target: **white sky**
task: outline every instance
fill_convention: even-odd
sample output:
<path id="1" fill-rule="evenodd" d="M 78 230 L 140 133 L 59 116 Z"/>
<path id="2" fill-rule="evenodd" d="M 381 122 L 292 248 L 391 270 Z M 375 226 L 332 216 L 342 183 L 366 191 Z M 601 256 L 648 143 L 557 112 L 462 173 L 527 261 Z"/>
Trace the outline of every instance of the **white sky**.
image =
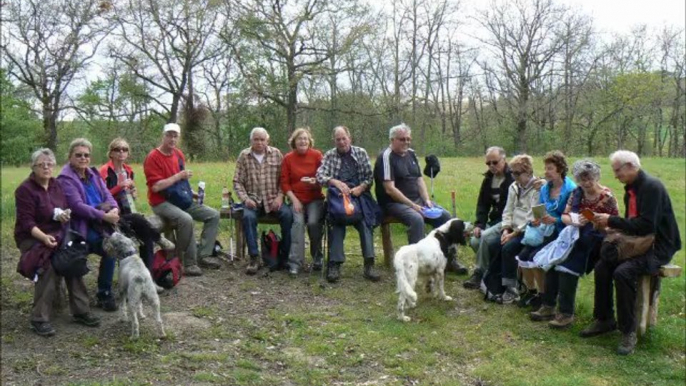
<path id="1" fill-rule="evenodd" d="M 582 10 L 593 17 L 596 26 L 599 32 L 610 33 L 625 33 L 630 31 L 631 27 L 640 24 L 644 24 L 653 29 L 660 29 L 665 24 L 677 27 L 684 28 L 686 23 L 686 0 L 559 0 L 563 3 Z"/>

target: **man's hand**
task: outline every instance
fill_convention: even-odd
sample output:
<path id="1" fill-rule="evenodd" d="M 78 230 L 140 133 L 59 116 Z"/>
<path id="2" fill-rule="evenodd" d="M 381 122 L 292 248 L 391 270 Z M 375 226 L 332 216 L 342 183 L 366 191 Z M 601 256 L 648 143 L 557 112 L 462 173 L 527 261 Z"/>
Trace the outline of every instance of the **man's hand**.
<path id="1" fill-rule="evenodd" d="M 359 197 L 364 191 L 363 187 L 361 186 L 356 186 L 350 190 L 350 194 L 356 197 Z"/>
<path id="2" fill-rule="evenodd" d="M 540 191 L 541 187 L 545 185 L 546 181 L 545 179 L 541 178 L 540 178 L 535 181 L 534 180 L 533 186 L 535 189 Z"/>
<path id="3" fill-rule="evenodd" d="M 481 237 L 482 229 L 479 227 L 477 226 L 473 228 L 473 235 L 475 238 L 479 238 Z"/>
<path id="4" fill-rule="evenodd" d="M 278 211 L 281 207 L 283 203 L 283 196 L 279 195 L 277 195 L 277 196 L 272 202 L 270 207 L 272 211 Z"/>
<path id="5" fill-rule="evenodd" d="M 334 182 L 334 186 L 335 186 L 344 194 L 349 194 L 351 193 L 351 189 L 344 183 L 341 181 L 337 180 Z"/>
<path id="6" fill-rule="evenodd" d="M 245 206 L 250 209 L 256 209 L 257 207 L 257 205 L 255 201 L 249 198 L 244 201 Z"/>
<path id="7" fill-rule="evenodd" d="M 506 229 L 502 231 L 501 238 L 501 245 L 503 245 L 505 244 L 512 239 L 515 235 L 515 233 L 510 231 L 509 229 Z"/>
<path id="8" fill-rule="evenodd" d="M 423 216 L 422 207 L 420 205 L 413 203 L 409 206 L 413 209 L 419 213 Z"/>
<path id="9" fill-rule="evenodd" d="M 433 202 L 429 200 L 428 199 L 425 203 L 426 207 L 431 208 L 435 207 L 434 206 Z"/>
<path id="10" fill-rule="evenodd" d="M 187 169 L 185 170 L 183 170 L 176 174 L 179 178 L 179 180 L 185 179 L 186 180 L 190 179 L 192 176 L 192 171 Z"/>

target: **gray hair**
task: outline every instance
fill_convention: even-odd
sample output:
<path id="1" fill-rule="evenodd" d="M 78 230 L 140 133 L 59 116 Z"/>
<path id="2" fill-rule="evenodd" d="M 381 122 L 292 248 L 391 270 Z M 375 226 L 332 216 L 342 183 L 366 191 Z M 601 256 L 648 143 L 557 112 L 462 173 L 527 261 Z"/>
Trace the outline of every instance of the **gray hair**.
<path id="1" fill-rule="evenodd" d="M 631 165 L 635 169 L 640 169 L 641 167 L 640 160 L 637 154 L 631 151 L 625 150 L 618 150 L 611 154 L 609 158 L 611 163 L 617 162 L 623 164 L 627 164 Z"/>
<path id="2" fill-rule="evenodd" d="M 583 159 L 575 162 L 572 167 L 572 173 L 574 177 L 577 181 L 590 177 L 595 181 L 599 181 L 601 176 L 601 169 L 599 165 L 595 162 L 591 160 L 587 159 Z"/>
<path id="3" fill-rule="evenodd" d="M 488 154 L 493 152 L 497 152 L 501 158 L 505 158 L 506 157 L 506 153 L 504 149 L 502 147 L 496 146 L 491 146 L 486 150 L 485 155 L 489 155 Z"/>
<path id="4" fill-rule="evenodd" d="M 389 131 L 389 140 L 391 140 L 395 138 L 397 133 L 401 131 L 407 132 L 408 135 L 411 135 L 411 130 L 409 126 L 408 126 L 404 123 L 399 123 L 401 124 L 392 127 Z"/>
<path id="5" fill-rule="evenodd" d="M 50 162 L 54 164 L 56 163 L 56 159 L 54 154 L 52 150 L 48 148 L 41 148 L 32 153 L 31 158 L 32 165 L 35 165 L 37 161 L 41 156 L 45 156 L 49 158 Z"/>
<path id="6" fill-rule="evenodd" d="M 68 150 L 68 157 L 71 157 L 75 148 L 78 147 L 87 147 L 92 153 L 92 147 L 93 149 L 92 143 L 88 140 L 84 138 L 75 138 L 70 144 Z"/>
<path id="7" fill-rule="evenodd" d="M 263 134 L 265 135 L 267 140 L 270 138 L 268 133 L 266 129 L 262 127 L 255 127 L 251 130 L 250 135 L 250 140 L 252 140 L 255 134 Z"/>
<path id="8" fill-rule="evenodd" d="M 334 127 L 332 131 L 332 138 L 336 139 L 335 138 L 336 132 L 339 130 L 343 130 L 349 139 L 350 138 L 351 138 L 350 130 L 345 126 L 340 125 L 335 127 Z"/>

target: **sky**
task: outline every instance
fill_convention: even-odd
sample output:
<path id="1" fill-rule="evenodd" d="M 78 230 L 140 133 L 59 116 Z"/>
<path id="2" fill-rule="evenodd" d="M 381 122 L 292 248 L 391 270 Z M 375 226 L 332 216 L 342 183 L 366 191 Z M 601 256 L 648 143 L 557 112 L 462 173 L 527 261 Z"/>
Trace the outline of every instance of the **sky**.
<path id="1" fill-rule="evenodd" d="M 655 28 L 659 29 L 666 23 L 684 29 L 686 22 L 686 0 L 560 0 L 561 3 L 580 9 L 592 16 L 599 31 L 605 33 L 625 33 L 630 31 L 631 27 L 640 24 L 647 24 L 649 28 Z"/>

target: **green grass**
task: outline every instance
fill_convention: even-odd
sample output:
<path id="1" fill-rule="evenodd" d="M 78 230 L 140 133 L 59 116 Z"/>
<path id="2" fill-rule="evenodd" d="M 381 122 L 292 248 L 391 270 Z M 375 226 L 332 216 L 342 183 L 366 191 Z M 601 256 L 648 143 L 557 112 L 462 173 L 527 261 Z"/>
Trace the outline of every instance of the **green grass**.
<path id="1" fill-rule="evenodd" d="M 462 277 L 448 276 L 445 290 L 457 300 L 449 303 L 422 298 L 417 308 L 409 312 L 413 322 L 403 324 L 395 319 L 394 281 L 390 270 L 383 270 L 384 280 L 375 285 L 361 279 L 361 262 L 356 232 L 350 230 L 346 246 L 350 256 L 343 268 L 343 279 L 340 285 L 323 284 L 317 275 L 302 276 L 295 280 L 279 275 L 262 278 L 248 278 L 239 271 L 227 285 L 239 296 L 231 299 L 235 304 L 266 296 L 284 299 L 255 314 L 233 315 L 225 304 L 199 301 L 187 311 L 196 316 L 213 321 L 211 328 L 159 342 L 147 331 L 138 342 L 106 335 L 92 336 L 84 332 L 78 343 L 84 353 L 71 353 L 97 366 L 96 354 L 107 349 L 116 357 L 136 361 L 153 358 L 152 367 L 135 371 L 130 382 L 145 382 L 147 370 L 158 376 L 167 376 L 169 384 L 187 383 L 253 385 L 290 384 L 386 384 L 390 385 L 429 384 L 454 385 L 683 385 L 686 380 L 686 325 L 684 276 L 663 281 L 658 324 L 639 343 L 635 355 L 621 358 L 613 353 L 620 337 L 616 334 L 590 339 L 580 339 L 577 333 L 591 321 L 593 305 L 593 276 L 581 278 L 577 299 L 576 324 L 568 331 L 552 331 L 546 325 L 531 322 L 523 310 L 483 302 L 480 294 L 462 289 Z M 12 236 L 14 221 L 13 190 L 28 175 L 28 168 L 3 168 L 2 173 L 2 275 L 3 313 L 29 311 L 32 294 L 29 287 L 16 287 L 18 276 L 14 271 L 16 260 Z M 434 182 L 436 201 L 450 210 L 450 191 L 456 191 L 458 216 L 472 221 L 476 198 L 485 167 L 481 158 L 443 158 L 441 172 Z M 668 188 L 684 242 L 686 198 L 684 159 L 643 159 L 644 169 L 662 180 Z M 200 179 L 207 183 L 206 203 L 218 208 L 222 186 L 229 186 L 235 165 L 227 163 L 192 164 L 194 187 Z M 602 183 L 612 188 L 621 203 L 623 187 L 614 179 L 606 159 L 598 159 L 603 169 Z M 28 353 L 26 358 L 13 363 L 14 372 L 32 372 L 41 359 Z M 396 247 L 407 242 L 403 227 L 393 226 L 393 239 Z M 3 345 L 23 340 L 17 331 L 7 331 L 3 325 Z M 141 197 L 146 197 L 141 165 L 134 165 Z M 467 248 L 461 248 L 459 259 L 473 266 L 473 253 Z M 220 240 L 228 240 L 228 222 L 222 220 Z M 674 263 L 685 267 L 685 254 L 683 250 L 674 257 Z M 130 384 L 114 380 L 79 384 Z M 58 377 L 62 374 L 54 367 L 45 367 L 51 376 Z M 381 256 L 379 230 L 375 231 L 377 254 Z M 143 198 L 136 205 L 142 211 L 150 211 Z M 534 169 L 540 173 L 543 167 L 539 156 Z M 223 291 L 222 287 L 206 287 L 205 291 Z M 122 369 L 115 379 L 123 379 L 127 369 Z"/>

